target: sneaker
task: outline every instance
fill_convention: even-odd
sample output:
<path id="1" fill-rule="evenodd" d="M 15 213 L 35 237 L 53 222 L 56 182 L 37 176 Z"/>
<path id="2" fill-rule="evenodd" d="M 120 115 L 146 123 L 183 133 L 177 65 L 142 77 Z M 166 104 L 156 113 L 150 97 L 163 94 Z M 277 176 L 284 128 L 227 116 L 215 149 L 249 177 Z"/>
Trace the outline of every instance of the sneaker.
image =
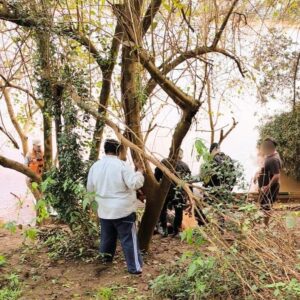
<path id="1" fill-rule="evenodd" d="M 142 274 L 142 270 L 138 271 L 134 271 L 134 272 L 129 271 L 130 274 L 133 275 L 141 275 Z"/>

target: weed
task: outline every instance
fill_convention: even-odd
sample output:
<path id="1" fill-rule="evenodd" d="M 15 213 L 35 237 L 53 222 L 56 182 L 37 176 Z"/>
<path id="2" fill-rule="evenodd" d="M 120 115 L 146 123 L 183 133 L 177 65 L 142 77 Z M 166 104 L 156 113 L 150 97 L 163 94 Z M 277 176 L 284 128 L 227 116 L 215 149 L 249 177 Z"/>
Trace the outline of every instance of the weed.
<path id="1" fill-rule="evenodd" d="M 19 276 L 16 274 L 12 273 L 6 277 L 6 282 L 7 282 L 6 286 L 0 289 L 0 300 L 18 300 L 21 294 L 20 283 Z"/>
<path id="2" fill-rule="evenodd" d="M 4 255 L 0 255 L 0 267 L 5 265 L 6 263 L 6 259 Z"/>
<path id="3" fill-rule="evenodd" d="M 99 300 L 113 300 L 114 298 L 114 293 L 113 288 L 105 287 L 103 287 L 99 289 L 96 295 L 96 299 Z"/>

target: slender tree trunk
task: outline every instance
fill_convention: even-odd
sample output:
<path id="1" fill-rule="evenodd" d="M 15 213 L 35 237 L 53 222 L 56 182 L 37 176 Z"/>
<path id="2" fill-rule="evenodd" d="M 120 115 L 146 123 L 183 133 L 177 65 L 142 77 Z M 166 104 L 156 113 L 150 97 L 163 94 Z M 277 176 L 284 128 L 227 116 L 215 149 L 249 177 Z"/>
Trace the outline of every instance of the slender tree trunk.
<path id="1" fill-rule="evenodd" d="M 105 114 L 109 99 L 111 88 L 111 81 L 114 68 L 116 60 L 119 50 L 122 38 L 123 32 L 119 16 L 118 19 L 116 27 L 110 50 L 110 55 L 106 65 L 100 65 L 102 72 L 103 82 L 99 99 L 99 105 L 98 112 L 101 114 Z M 100 150 L 101 143 L 104 129 L 104 122 L 101 118 L 96 120 L 95 128 L 93 136 L 93 142 L 89 158 L 91 161 L 95 161 L 99 158 Z M 118 5 L 120 12 L 122 11 L 122 6 Z"/>
<path id="2" fill-rule="evenodd" d="M 51 73 L 51 68 L 52 70 L 50 59 L 51 55 L 50 44 L 50 32 L 45 32 L 37 31 L 36 35 L 37 37 L 37 41 L 39 60 L 39 64 L 41 76 L 39 84 L 42 95 L 43 96 L 44 104 L 42 112 L 43 116 L 43 125 L 44 147 L 44 155 L 45 165 L 44 170 L 47 171 L 52 167 L 53 152 L 52 133 L 52 119 L 53 109 L 52 111 L 53 103 L 53 85 Z"/>
<path id="3" fill-rule="evenodd" d="M 110 93 L 111 89 L 111 84 L 112 70 L 108 70 L 110 71 L 104 71 L 103 74 L 103 82 L 99 100 L 100 106 L 99 104 L 98 112 L 101 114 L 106 114 L 106 110 L 108 103 Z M 101 142 L 102 141 L 103 131 L 105 126 L 103 120 L 99 119 L 96 120 L 95 128 L 93 136 L 93 142 L 89 158 L 91 161 L 95 161 L 99 158 Z"/>
<path id="4" fill-rule="evenodd" d="M 21 127 L 18 121 L 13 108 L 13 104 L 12 104 L 8 88 L 2 88 L 2 91 L 7 108 L 10 119 L 15 129 L 16 130 L 21 141 L 23 154 L 25 156 L 28 152 L 29 151 L 28 146 L 28 138 L 25 133 L 23 129 Z"/>

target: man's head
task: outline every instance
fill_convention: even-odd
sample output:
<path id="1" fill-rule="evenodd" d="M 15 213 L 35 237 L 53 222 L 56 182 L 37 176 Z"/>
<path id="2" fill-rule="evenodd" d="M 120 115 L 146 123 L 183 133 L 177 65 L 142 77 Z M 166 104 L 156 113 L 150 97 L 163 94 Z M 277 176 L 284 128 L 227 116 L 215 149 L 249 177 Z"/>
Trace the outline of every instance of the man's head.
<path id="1" fill-rule="evenodd" d="M 214 155 L 213 156 L 220 152 L 220 147 L 219 143 L 212 143 L 210 147 L 210 154 Z"/>
<path id="2" fill-rule="evenodd" d="M 33 146 L 33 150 L 36 151 L 41 151 L 42 144 L 40 139 L 36 138 L 35 139 L 34 138 L 32 142 Z"/>
<path id="3" fill-rule="evenodd" d="M 276 150 L 277 144 L 275 140 L 271 138 L 267 138 L 262 142 L 261 146 L 263 154 L 268 155 L 273 154 Z"/>
<path id="4" fill-rule="evenodd" d="M 116 140 L 112 139 L 107 139 L 104 144 L 104 148 L 105 154 L 109 155 L 113 155 L 118 156 L 119 154 L 121 144 Z"/>

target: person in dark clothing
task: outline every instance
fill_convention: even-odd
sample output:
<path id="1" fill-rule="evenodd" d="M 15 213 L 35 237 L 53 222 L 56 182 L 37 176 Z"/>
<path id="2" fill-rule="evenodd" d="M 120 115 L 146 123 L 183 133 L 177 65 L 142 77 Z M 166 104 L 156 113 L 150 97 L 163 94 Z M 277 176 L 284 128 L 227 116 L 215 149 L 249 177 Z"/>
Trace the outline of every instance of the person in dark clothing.
<path id="1" fill-rule="evenodd" d="M 231 193 L 236 182 L 235 167 L 233 160 L 227 155 L 220 151 L 220 145 L 217 143 L 213 143 L 210 148 L 210 153 L 213 159 L 206 164 L 205 164 L 202 171 L 205 173 L 200 176 L 203 178 L 204 183 L 204 187 L 208 190 L 208 194 L 205 197 L 205 201 L 209 203 L 214 202 L 216 198 L 221 199 L 225 198 L 228 192 Z M 195 217 L 197 221 L 199 226 L 204 225 L 208 222 L 203 212 L 195 213 Z M 222 233 L 225 223 L 224 217 L 220 215 L 220 219 L 219 221 Z"/>
<path id="2" fill-rule="evenodd" d="M 183 211 L 185 207 L 186 203 L 186 197 L 185 193 L 182 188 L 178 187 L 172 182 L 164 204 L 160 217 L 160 224 L 163 230 L 163 236 L 168 236 L 167 217 L 167 212 L 168 208 L 174 208 L 175 214 L 173 225 L 173 236 L 177 236 L 181 227 L 183 218 Z M 180 149 L 178 155 L 178 159 L 175 164 L 174 168 L 176 173 L 179 178 L 184 179 L 191 176 L 191 172 L 187 164 L 182 161 L 183 153 L 182 149 Z M 160 182 L 163 176 L 163 172 L 157 167 L 154 174 L 157 181 Z M 171 164 L 167 159 L 163 159 L 162 163 L 171 169 Z"/>
<path id="3" fill-rule="evenodd" d="M 210 165 L 210 173 L 209 180 L 204 183 L 204 187 L 209 188 L 217 188 L 221 186 L 226 187 L 227 190 L 232 191 L 234 186 L 236 182 L 236 175 L 234 174 L 235 168 L 233 160 L 227 155 L 220 151 L 220 147 L 218 143 L 213 143 L 210 148 L 210 153 L 213 157 L 212 161 Z"/>
<path id="4" fill-rule="evenodd" d="M 271 138 L 266 138 L 261 145 L 263 153 L 265 157 L 264 165 L 260 172 L 256 175 L 255 181 L 258 181 L 259 189 L 260 189 L 259 200 L 261 207 L 265 214 L 264 221 L 265 225 L 268 226 L 271 214 L 272 205 L 277 199 L 278 194 L 280 189 L 280 173 L 282 166 L 282 162 L 280 157 L 276 150 L 277 143 Z"/>

